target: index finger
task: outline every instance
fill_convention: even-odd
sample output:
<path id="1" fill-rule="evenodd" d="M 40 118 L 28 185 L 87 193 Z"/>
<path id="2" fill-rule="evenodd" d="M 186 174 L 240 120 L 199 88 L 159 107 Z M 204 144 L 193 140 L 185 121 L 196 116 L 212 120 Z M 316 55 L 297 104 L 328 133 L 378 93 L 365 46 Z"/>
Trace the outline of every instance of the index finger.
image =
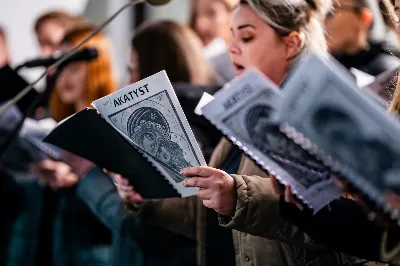
<path id="1" fill-rule="evenodd" d="M 189 167 L 182 170 L 180 174 L 187 177 L 207 177 L 212 176 L 215 172 L 216 169 L 205 166 L 201 166 L 197 167 Z"/>
<path id="2" fill-rule="evenodd" d="M 198 177 L 194 177 L 192 178 L 188 178 L 184 179 L 183 183 L 185 187 L 195 187 L 204 188 L 208 188 L 210 187 L 209 180 L 205 178 Z"/>

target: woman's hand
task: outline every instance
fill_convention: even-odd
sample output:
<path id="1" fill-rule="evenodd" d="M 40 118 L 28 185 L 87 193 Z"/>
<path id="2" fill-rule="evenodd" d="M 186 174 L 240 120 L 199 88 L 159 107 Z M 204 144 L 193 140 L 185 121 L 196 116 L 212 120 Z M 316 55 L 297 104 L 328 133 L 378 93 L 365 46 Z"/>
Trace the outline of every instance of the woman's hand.
<path id="1" fill-rule="evenodd" d="M 199 187 L 200 189 L 196 195 L 203 200 L 204 206 L 214 209 L 217 212 L 226 216 L 233 216 L 235 213 L 237 197 L 237 193 L 234 180 L 229 174 L 221 170 L 205 166 L 186 168 L 180 174 L 189 178 L 185 179 L 183 183 L 185 187 Z"/>
<path id="2" fill-rule="evenodd" d="M 62 162 L 46 159 L 34 165 L 31 169 L 31 175 L 38 177 L 41 183 L 49 186 L 52 190 L 57 190 L 61 188 L 65 188 L 74 186 L 79 180 L 79 176 L 73 172 L 70 166 Z"/>
<path id="3" fill-rule="evenodd" d="M 294 204 L 301 210 L 303 210 L 304 209 L 302 204 L 298 201 L 292 192 L 292 190 L 290 186 L 285 186 L 285 188 L 282 188 L 280 184 L 274 175 L 271 175 L 271 180 L 272 186 L 274 190 L 278 195 L 283 196 L 284 196 L 285 202 Z"/>
<path id="4" fill-rule="evenodd" d="M 141 195 L 134 190 L 133 186 L 130 185 L 128 180 L 120 175 L 118 174 L 113 174 L 112 177 L 113 175 L 114 182 L 117 188 L 119 195 L 124 202 L 135 204 L 141 204 L 145 201 L 144 200 Z"/>

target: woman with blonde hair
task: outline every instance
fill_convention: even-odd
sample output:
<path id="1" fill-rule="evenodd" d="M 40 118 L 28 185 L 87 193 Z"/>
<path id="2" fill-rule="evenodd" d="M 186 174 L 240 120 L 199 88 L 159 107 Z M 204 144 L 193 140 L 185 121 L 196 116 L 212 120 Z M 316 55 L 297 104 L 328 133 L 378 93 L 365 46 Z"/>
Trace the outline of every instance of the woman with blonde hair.
<path id="1" fill-rule="evenodd" d="M 279 208 L 280 213 L 286 221 L 296 226 L 321 243 L 331 247 L 336 250 L 362 258 L 377 261 L 388 263 L 391 265 L 400 265 L 400 228 L 398 222 L 394 220 L 375 206 L 372 202 L 365 200 L 365 197 L 355 190 L 347 182 L 334 178 L 335 183 L 347 194 L 347 198 L 341 198 L 330 203 L 329 207 L 325 207 L 316 214 L 302 207 L 293 194 L 290 187 L 282 188 L 274 176 L 272 179 L 272 186 L 275 192 L 281 196 Z M 398 32 L 399 32 L 398 24 L 400 13 L 396 14 L 400 9 L 400 0 L 393 1 L 383 0 L 382 2 L 386 5 L 387 19 L 391 21 Z M 388 112 L 392 115 L 398 116 L 400 112 L 400 80 L 398 80 L 397 87 L 392 100 L 388 108 Z M 400 211 L 400 195 L 394 191 L 385 191 L 384 196 L 387 202 L 391 204 L 392 208 Z"/>
<path id="2" fill-rule="evenodd" d="M 32 174 L 41 178 L 42 183 L 47 185 L 57 192 L 59 198 L 53 229 L 53 235 L 52 256 L 54 265 L 110 265 L 111 257 L 111 233 L 91 212 L 84 202 L 75 195 L 75 187 L 79 179 L 71 173 L 61 180 L 47 179 L 46 175 L 55 171 L 59 166 L 63 172 L 69 171 L 70 167 L 64 164 L 60 166 L 58 162 L 46 159 L 33 167 Z M 116 82 L 112 66 L 110 41 L 103 33 L 99 33 L 87 42 L 82 48 L 96 48 L 99 57 L 90 61 L 78 61 L 70 63 L 63 68 L 56 82 L 56 87 L 52 93 L 50 103 L 50 114 L 56 121 L 60 121 L 90 105 L 92 101 L 116 91 Z M 65 52 L 78 44 L 92 32 L 93 26 L 83 24 L 69 30 L 65 35 L 59 46 L 60 51 Z"/>
<path id="3" fill-rule="evenodd" d="M 196 236 L 198 243 L 198 265 L 213 265 L 207 260 L 206 245 L 207 239 L 214 237 L 207 234 L 207 215 L 205 206 L 218 212 L 220 225 L 233 230 L 232 234 L 237 265 L 287 265 L 291 266 L 306 265 L 333 266 L 351 264 L 352 258 L 317 243 L 296 227 L 284 221 L 279 212 L 279 197 L 273 190 L 270 177 L 224 138 L 213 153 L 208 167 L 187 168 L 181 173 L 189 178 L 184 181 L 185 186 L 201 187 L 196 197 L 164 200 L 162 203 L 145 201 L 137 212 L 146 219 L 155 223 L 168 217 L 169 223 L 158 224 L 174 232 Z M 283 86 L 293 67 L 310 53 L 326 56 L 326 44 L 321 23 L 332 4 L 327 0 L 242 0 L 234 11 L 231 26 L 232 38 L 229 50 L 237 77 L 250 68 L 256 68 L 279 86 Z M 127 203 L 136 203 L 137 193 L 120 178 L 118 188 L 121 196 Z"/>

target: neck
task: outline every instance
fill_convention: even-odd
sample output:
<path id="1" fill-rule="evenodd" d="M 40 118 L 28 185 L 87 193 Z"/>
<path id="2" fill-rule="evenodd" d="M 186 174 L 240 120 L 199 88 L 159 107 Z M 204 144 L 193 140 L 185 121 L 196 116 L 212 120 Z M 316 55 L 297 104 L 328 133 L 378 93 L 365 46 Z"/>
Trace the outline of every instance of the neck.
<path id="1" fill-rule="evenodd" d="M 86 108 L 87 107 L 86 100 L 85 102 L 82 98 L 82 100 L 77 101 L 74 106 L 75 107 L 75 111 L 78 112 Z"/>

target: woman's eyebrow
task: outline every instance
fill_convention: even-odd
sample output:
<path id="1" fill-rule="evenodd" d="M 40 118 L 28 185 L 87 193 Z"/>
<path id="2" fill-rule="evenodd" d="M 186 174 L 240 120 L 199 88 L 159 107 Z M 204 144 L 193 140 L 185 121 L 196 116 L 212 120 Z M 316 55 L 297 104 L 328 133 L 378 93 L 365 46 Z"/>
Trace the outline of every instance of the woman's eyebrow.
<path id="1" fill-rule="evenodd" d="M 249 27 L 254 28 L 257 28 L 253 25 L 249 24 L 244 24 L 239 26 L 236 28 L 239 30 Z"/>

